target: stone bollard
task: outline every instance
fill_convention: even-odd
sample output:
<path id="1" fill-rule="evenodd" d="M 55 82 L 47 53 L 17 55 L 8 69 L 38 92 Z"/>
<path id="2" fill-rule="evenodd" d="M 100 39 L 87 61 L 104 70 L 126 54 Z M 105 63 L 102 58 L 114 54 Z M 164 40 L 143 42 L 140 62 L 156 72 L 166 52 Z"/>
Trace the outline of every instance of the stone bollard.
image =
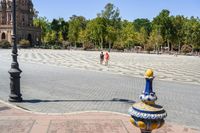
<path id="1" fill-rule="evenodd" d="M 129 110 L 129 112 L 131 116 L 130 120 L 132 124 L 141 129 L 141 133 L 151 133 L 152 131 L 152 130 L 160 128 L 164 123 L 164 119 L 167 115 L 166 111 L 164 110 L 162 106 L 155 104 L 155 101 L 158 99 L 154 91 L 153 93 L 152 83 L 154 78 L 153 73 L 154 72 L 150 69 L 148 69 L 145 74 L 146 83 L 145 90 L 140 96 L 140 98 L 141 102 L 136 103 L 132 105 L 132 106 Z"/>

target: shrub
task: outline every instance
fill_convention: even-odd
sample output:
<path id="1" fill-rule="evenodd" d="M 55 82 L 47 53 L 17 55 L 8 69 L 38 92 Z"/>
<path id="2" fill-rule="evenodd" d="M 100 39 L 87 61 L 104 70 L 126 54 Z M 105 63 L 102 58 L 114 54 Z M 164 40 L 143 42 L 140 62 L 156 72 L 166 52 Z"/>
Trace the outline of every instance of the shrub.
<path id="1" fill-rule="evenodd" d="M 94 44 L 92 43 L 84 43 L 83 48 L 84 46 L 84 50 L 94 49 Z"/>
<path id="2" fill-rule="evenodd" d="M 23 39 L 19 41 L 19 43 L 20 47 L 25 48 L 26 48 L 30 47 L 30 43 L 29 40 Z"/>
<path id="3" fill-rule="evenodd" d="M 188 45 L 183 45 L 181 49 L 181 52 L 185 53 L 183 54 L 190 53 L 192 51 L 192 47 Z"/>
<path id="4" fill-rule="evenodd" d="M 154 50 L 154 49 L 153 45 L 149 43 L 150 44 L 146 44 L 145 46 L 145 50 L 149 53 L 150 53 L 150 51 Z"/>
<path id="5" fill-rule="evenodd" d="M 0 48 L 8 48 L 12 45 L 6 40 L 2 40 L 1 42 L 0 40 Z"/>
<path id="6" fill-rule="evenodd" d="M 56 45 L 51 45 L 51 49 L 61 49 L 61 46 L 59 45 L 54 44 Z"/>
<path id="7" fill-rule="evenodd" d="M 48 44 L 42 44 L 40 47 L 40 48 L 45 49 L 50 49 L 52 47 Z"/>

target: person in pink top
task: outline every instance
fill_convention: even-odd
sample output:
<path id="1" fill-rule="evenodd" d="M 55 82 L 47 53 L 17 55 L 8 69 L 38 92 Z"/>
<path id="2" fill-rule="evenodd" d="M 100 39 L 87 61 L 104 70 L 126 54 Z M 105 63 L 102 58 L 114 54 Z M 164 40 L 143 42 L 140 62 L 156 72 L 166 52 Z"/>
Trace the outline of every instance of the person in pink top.
<path id="1" fill-rule="evenodd" d="M 108 61 L 110 57 L 109 56 L 108 52 L 106 52 L 104 56 L 105 66 L 107 66 L 108 65 Z"/>

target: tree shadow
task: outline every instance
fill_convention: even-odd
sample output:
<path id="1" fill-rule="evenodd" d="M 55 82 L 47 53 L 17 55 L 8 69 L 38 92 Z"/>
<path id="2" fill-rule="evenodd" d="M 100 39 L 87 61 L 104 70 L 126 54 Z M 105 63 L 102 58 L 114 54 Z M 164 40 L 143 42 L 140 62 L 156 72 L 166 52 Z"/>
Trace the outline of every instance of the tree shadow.
<path id="1" fill-rule="evenodd" d="M 69 100 L 71 99 L 67 100 L 48 100 L 36 99 L 24 100 L 21 102 L 26 103 L 35 103 L 50 102 L 120 102 L 129 103 L 133 103 L 131 104 L 135 103 L 135 101 L 127 99 L 114 98 L 110 100 L 80 100 L 82 99 L 78 100 Z"/>

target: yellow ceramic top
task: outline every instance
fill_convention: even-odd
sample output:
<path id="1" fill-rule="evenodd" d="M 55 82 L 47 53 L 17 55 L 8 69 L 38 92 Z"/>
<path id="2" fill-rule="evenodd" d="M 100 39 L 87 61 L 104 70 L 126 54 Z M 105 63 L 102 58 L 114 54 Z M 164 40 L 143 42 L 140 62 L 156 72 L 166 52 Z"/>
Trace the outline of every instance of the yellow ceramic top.
<path id="1" fill-rule="evenodd" d="M 153 105 L 149 105 L 142 102 L 137 103 L 133 104 L 133 107 L 140 110 L 144 111 L 148 111 L 152 112 L 157 111 L 155 112 L 160 111 L 161 111 L 164 109 L 160 106 L 155 104 Z"/>
<path id="2" fill-rule="evenodd" d="M 153 77 L 153 70 L 151 69 L 147 69 L 145 73 L 145 76 L 149 78 L 152 77 Z"/>

